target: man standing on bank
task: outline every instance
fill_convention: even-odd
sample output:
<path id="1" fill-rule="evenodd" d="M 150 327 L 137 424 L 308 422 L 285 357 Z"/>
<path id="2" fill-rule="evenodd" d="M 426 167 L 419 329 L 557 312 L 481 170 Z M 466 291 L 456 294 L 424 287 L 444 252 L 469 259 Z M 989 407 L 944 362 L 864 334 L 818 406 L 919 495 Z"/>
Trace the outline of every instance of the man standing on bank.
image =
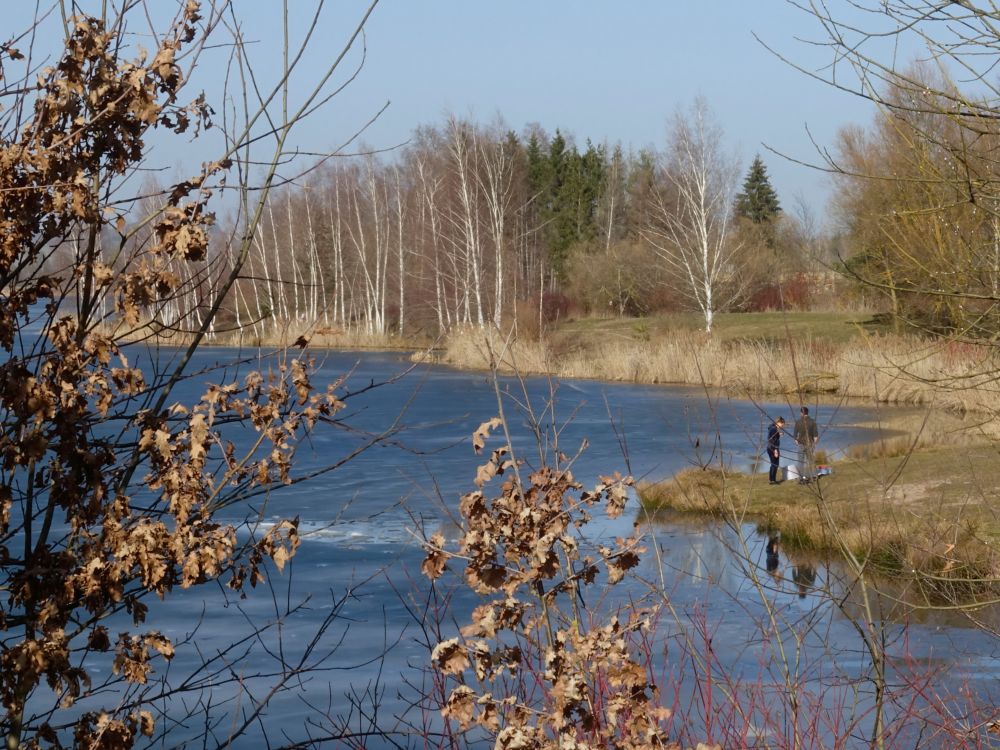
<path id="1" fill-rule="evenodd" d="M 795 424 L 793 437 L 800 450 L 800 475 L 799 482 L 803 484 L 810 482 L 815 475 L 815 447 L 819 438 L 817 425 L 814 419 L 810 417 L 808 407 L 802 406 L 800 410 L 800 417 Z"/>
<path id="2" fill-rule="evenodd" d="M 777 476 L 779 469 L 781 432 L 785 423 L 783 417 L 778 416 L 771 424 L 768 429 L 767 438 L 767 453 L 770 461 L 769 478 L 769 483 L 773 485 L 779 483 Z"/>

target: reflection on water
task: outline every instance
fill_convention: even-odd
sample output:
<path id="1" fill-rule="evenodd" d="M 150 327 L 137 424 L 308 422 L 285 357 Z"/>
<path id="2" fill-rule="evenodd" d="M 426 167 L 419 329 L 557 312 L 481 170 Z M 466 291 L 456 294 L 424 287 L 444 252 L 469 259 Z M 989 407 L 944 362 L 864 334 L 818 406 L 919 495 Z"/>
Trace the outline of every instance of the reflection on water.
<path id="1" fill-rule="evenodd" d="M 809 562 L 799 561 L 793 568 L 792 580 L 796 587 L 797 592 L 800 599 L 804 599 L 810 591 L 815 589 L 817 577 L 817 572 L 815 567 Z"/>
<path id="2" fill-rule="evenodd" d="M 836 701 L 818 685 L 827 684 L 855 690 L 859 713 L 871 719 L 873 662 L 859 634 L 859 627 L 873 636 L 884 656 L 886 673 L 899 701 L 887 710 L 887 720 L 898 722 L 900 747 L 916 745 L 918 722 L 907 712 L 924 705 L 924 696 L 966 695 L 972 705 L 991 706 L 1000 698 L 1000 645 L 992 634 L 1000 623 L 1000 607 L 992 606 L 973 611 L 929 606 L 915 585 L 897 577 L 870 577 L 863 587 L 843 563 L 784 548 L 779 537 L 761 531 L 751 524 L 732 524 L 665 511 L 650 515 L 641 514 L 666 569 L 673 577 L 668 589 L 673 613 L 680 618 L 681 630 L 695 626 L 702 613 L 711 613 L 713 655 L 730 670 L 752 677 L 758 673 L 752 658 L 761 658 L 780 673 L 790 653 L 795 655 L 790 667 L 796 681 L 816 687 L 813 700 Z M 640 576 L 656 576 L 655 564 L 646 559 Z M 934 691 L 925 694 L 916 686 L 934 684 Z M 769 644 L 764 657 L 753 644 Z M 704 648 L 695 640 L 690 648 Z M 834 691 L 841 701 L 848 695 Z"/>
<path id="3" fill-rule="evenodd" d="M 711 518 L 663 509 L 653 514 L 641 513 L 642 522 L 649 524 L 651 535 L 663 545 L 663 539 L 692 539 L 690 548 L 664 546 L 665 565 L 693 579 L 702 580 L 708 575 L 705 560 L 713 560 L 714 579 L 731 594 L 743 590 L 748 566 L 767 575 L 775 595 L 794 594 L 800 599 L 811 599 L 813 604 L 826 606 L 834 617 L 858 620 L 867 608 L 876 613 L 882 622 L 926 626 L 932 630 L 984 628 L 1000 631 L 1000 603 L 978 604 L 972 601 L 941 602 L 935 600 L 917 578 L 902 575 L 886 576 L 866 572 L 864 588 L 842 560 L 784 547 L 779 534 L 747 523 L 735 530 L 724 522 Z"/>
<path id="4" fill-rule="evenodd" d="M 779 585 L 782 579 L 778 569 L 779 565 L 780 535 L 778 536 L 769 536 L 765 546 L 765 550 L 766 570 Z"/>

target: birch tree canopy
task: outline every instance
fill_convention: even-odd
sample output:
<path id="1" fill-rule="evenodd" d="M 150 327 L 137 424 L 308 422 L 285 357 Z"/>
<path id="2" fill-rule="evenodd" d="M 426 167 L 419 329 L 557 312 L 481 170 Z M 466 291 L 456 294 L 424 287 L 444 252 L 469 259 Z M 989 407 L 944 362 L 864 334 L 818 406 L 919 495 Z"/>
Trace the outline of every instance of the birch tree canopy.
<path id="1" fill-rule="evenodd" d="M 650 195 L 652 203 L 648 222 L 641 230 L 671 272 L 669 277 L 676 291 L 704 316 L 706 332 L 711 332 L 715 313 L 728 308 L 745 294 L 739 267 L 742 245 L 731 233 L 734 193 L 738 175 L 738 162 L 725 149 L 722 130 L 715 120 L 706 101 L 698 99 L 686 110 L 678 110 L 672 121 L 666 152 L 662 157 L 659 170 L 661 178 Z"/>

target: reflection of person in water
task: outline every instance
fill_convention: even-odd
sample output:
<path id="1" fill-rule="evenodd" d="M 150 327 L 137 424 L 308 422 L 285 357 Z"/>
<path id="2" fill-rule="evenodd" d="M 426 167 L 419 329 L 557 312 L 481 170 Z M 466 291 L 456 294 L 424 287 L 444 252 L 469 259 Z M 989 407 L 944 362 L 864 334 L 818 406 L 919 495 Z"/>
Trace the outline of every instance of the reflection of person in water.
<path id="1" fill-rule="evenodd" d="M 797 585 L 799 599 L 804 599 L 808 591 L 814 587 L 816 579 L 816 570 L 811 564 L 798 564 L 793 568 L 792 581 Z"/>
<path id="2" fill-rule="evenodd" d="M 779 563 L 780 533 L 773 536 L 769 536 L 765 550 L 766 560 L 766 571 L 774 578 L 776 582 L 780 583 L 781 579 L 781 575 L 778 569 Z"/>

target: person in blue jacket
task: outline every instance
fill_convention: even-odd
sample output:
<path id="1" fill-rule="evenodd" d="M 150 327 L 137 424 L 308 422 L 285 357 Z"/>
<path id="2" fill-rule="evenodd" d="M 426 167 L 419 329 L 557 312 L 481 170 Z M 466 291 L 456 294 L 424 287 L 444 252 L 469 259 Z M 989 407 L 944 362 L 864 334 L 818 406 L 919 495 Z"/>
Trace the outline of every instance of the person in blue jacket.
<path id="1" fill-rule="evenodd" d="M 780 483 L 777 477 L 779 469 L 781 433 L 785 423 L 783 417 L 778 416 L 771 424 L 768 429 L 767 440 L 767 453 L 770 461 L 769 478 L 769 483 L 773 485 Z"/>

